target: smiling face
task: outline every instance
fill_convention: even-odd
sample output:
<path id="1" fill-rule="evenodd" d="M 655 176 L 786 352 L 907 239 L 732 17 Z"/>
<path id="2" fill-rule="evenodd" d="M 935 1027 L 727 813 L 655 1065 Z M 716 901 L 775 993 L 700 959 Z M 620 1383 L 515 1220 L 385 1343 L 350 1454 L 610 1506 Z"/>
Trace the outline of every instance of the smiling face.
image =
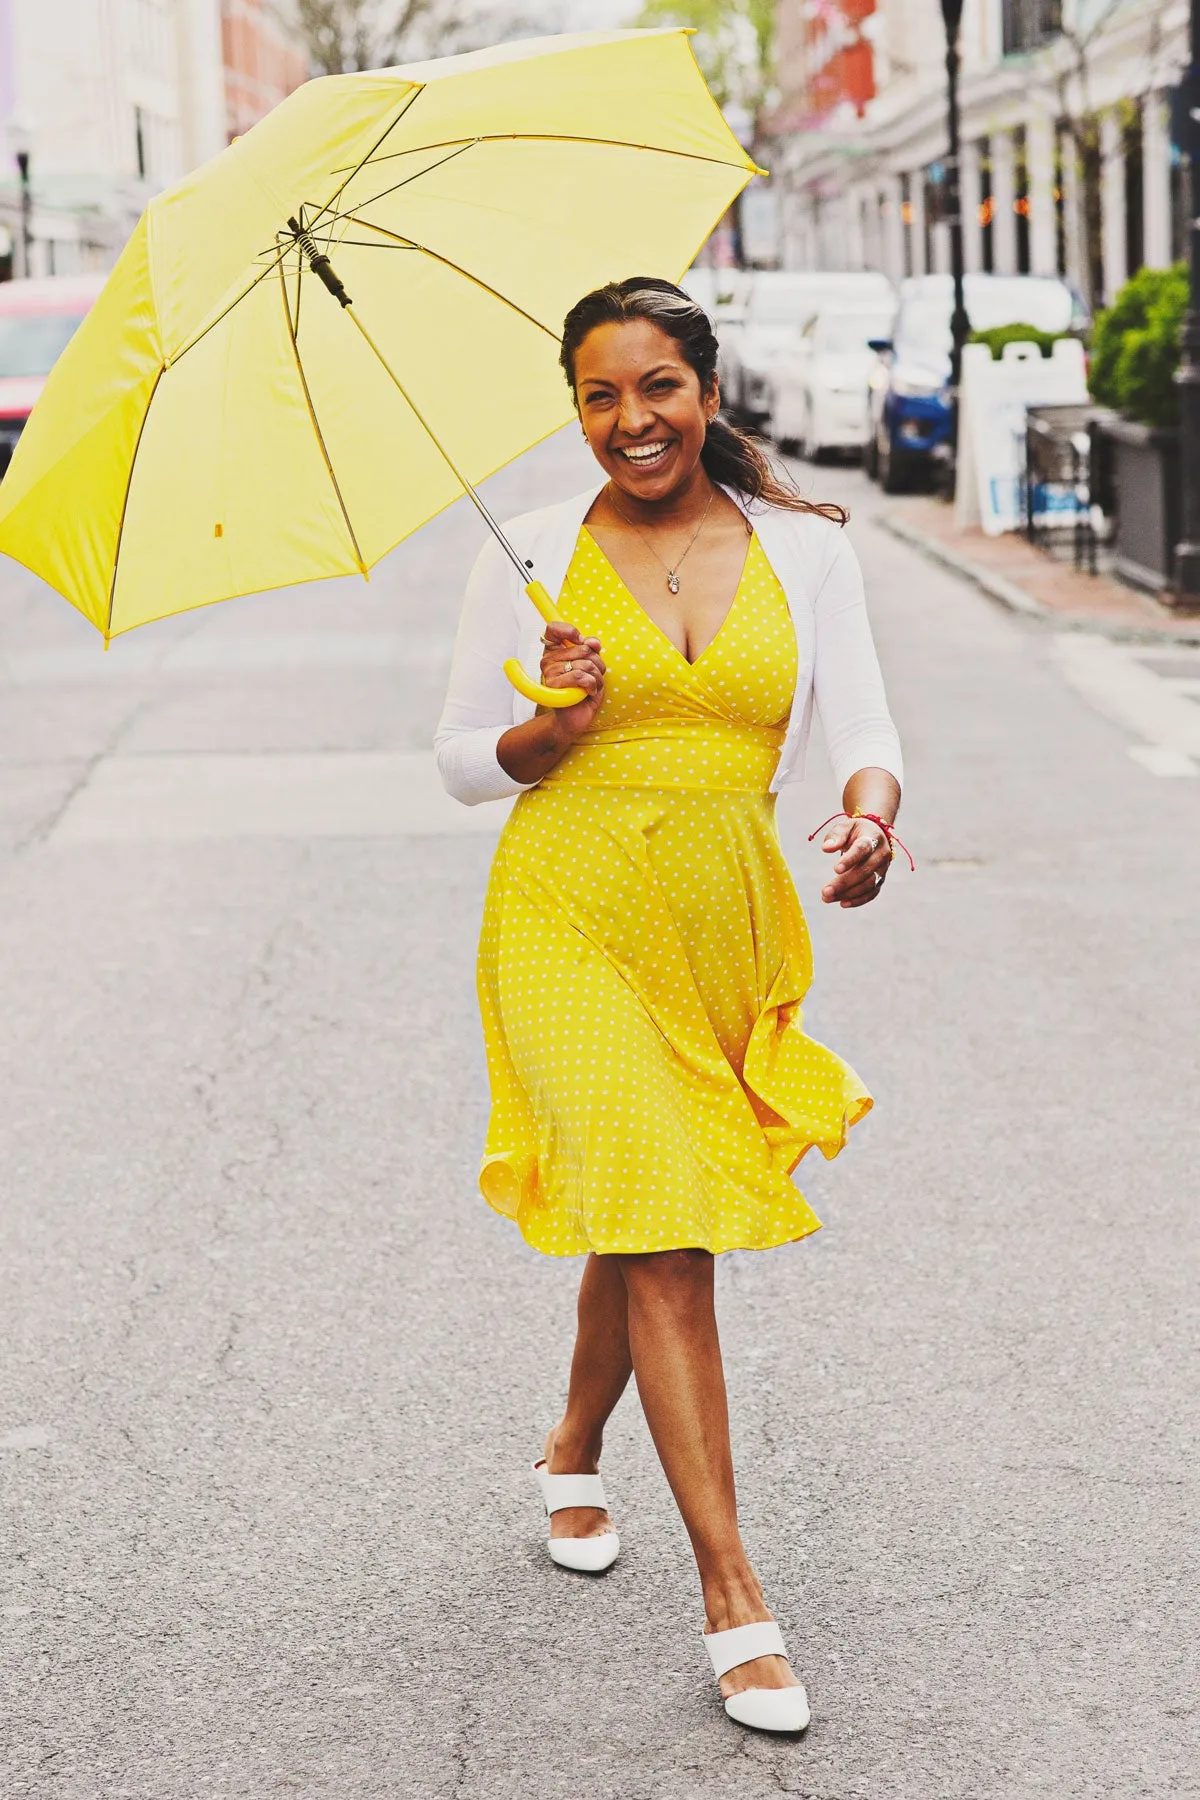
<path id="1" fill-rule="evenodd" d="M 574 358 L 577 405 L 590 449 L 613 483 L 634 500 L 651 505 L 674 498 L 701 474 L 700 456 L 708 423 L 720 404 L 715 380 L 706 394 L 677 340 L 648 320 L 636 319 L 598 325 L 583 339 Z"/>

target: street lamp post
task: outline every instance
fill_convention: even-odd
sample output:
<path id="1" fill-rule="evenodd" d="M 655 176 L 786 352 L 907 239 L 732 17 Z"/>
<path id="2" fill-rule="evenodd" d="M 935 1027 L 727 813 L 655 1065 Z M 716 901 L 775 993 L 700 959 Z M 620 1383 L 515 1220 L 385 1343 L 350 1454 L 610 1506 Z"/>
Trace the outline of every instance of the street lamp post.
<path id="1" fill-rule="evenodd" d="M 949 232 L 953 289 L 953 308 L 951 318 L 951 441 L 956 463 L 962 352 L 970 327 L 964 299 L 964 263 L 961 197 L 959 105 L 958 101 L 959 55 L 959 37 L 963 0 L 940 0 L 946 36 L 948 154 L 946 160 L 944 191 L 945 214 Z"/>
<path id="2" fill-rule="evenodd" d="M 19 150 L 16 156 L 20 185 L 21 238 L 22 248 L 22 275 L 27 279 L 31 273 L 32 223 L 32 195 L 30 173 L 30 154 L 28 150 Z"/>
<path id="3" fill-rule="evenodd" d="M 33 140 L 33 123 L 22 113 L 17 113 L 10 119 L 7 129 L 8 140 L 19 175 L 21 228 L 20 239 L 22 252 L 20 274 L 27 279 L 32 273 L 32 206 L 31 159 Z"/>
<path id="4" fill-rule="evenodd" d="M 1190 29 L 1190 64 L 1183 81 L 1190 182 L 1190 225 L 1189 238 L 1190 298 L 1181 334 L 1181 364 L 1177 377 L 1180 389 L 1180 417 L 1181 541 L 1175 548 L 1175 587 L 1180 599 L 1200 602 L 1200 217 L 1200 65 L 1200 0 L 1191 0 Z"/>

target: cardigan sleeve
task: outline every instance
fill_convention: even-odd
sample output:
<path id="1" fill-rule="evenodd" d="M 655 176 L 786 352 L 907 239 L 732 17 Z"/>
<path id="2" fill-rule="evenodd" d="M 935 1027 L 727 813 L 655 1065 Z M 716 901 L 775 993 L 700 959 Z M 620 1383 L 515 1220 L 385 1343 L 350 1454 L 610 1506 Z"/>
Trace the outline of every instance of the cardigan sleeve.
<path id="1" fill-rule="evenodd" d="M 815 599 L 815 644 L 813 692 L 839 794 L 852 774 L 866 767 L 882 767 L 903 784 L 903 764 L 898 734 L 888 710 L 883 681 L 869 623 L 859 560 L 843 530 L 836 528 L 835 544 Z"/>
<path id="2" fill-rule="evenodd" d="M 480 552 L 467 583 L 453 656 L 447 695 L 433 744 L 442 784 L 450 795 L 466 805 L 508 798 L 523 791 L 525 786 L 508 775 L 496 760 L 499 738 L 513 725 L 513 691 L 503 671 L 503 662 L 518 652 L 518 621 L 512 593 L 515 579 L 498 544 L 490 537 Z"/>

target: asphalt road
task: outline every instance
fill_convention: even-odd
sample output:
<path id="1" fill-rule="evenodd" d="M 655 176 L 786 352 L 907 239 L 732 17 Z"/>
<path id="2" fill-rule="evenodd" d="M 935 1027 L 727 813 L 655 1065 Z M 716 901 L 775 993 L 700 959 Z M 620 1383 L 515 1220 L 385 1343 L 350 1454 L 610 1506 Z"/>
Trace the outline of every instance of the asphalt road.
<path id="1" fill-rule="evenodd" d="M 0 568 L 0 927 L 6 999 L 0 1015 L 0 1426 L 3 1799 L 600 1800 L 1011 1800 L 1200 1795 L 1197 1556 L 1200 781 L 1155 772 L 1046 630 L 1008 615 L 871 524 L 872 496 L 856 471 L 806 471 L 820 495 L 849 499 L 910 772 L 902 826 L 919 862 L 865 912 L 822 912 L 818 853 L 803 838 L 837 804 L 821 758 L 780 815 L 819 951 L 810 1027 L 857 1064 L 878 1102 L 843 1159 L 800 1171 L 827 1228 L 801 1247 L 724 1259 L 718 1277 L 746 1534 L 813 1701 L 814 1724 L 799 1744 L 748 1736 L 723 1717 L 699 1646 L 700 1604 L 686 1543 L 631 1393 L 610 1432 L 605 1471 L 625 1551 L 602 1583 L 550 1566 L 529 1468 L 562 1395 L 577 1267 L 537 1258 L 474 1193 L 486 1097 L 473 991 L 474 941 L 496 818 L 458 812 L 430 784 L 428 756 L 462 579 L 481 533 L 464 508 L 432 525 L 372 579 L 239 602 L 100 646 L 67 606 L 9 563 Z M 568 435 L 492 483 L 493 504 L 511 513 L 583 485 L 583 448 Z M 1184 670 L 1156 669 L 1174 706 L 1196 704 Z"/>

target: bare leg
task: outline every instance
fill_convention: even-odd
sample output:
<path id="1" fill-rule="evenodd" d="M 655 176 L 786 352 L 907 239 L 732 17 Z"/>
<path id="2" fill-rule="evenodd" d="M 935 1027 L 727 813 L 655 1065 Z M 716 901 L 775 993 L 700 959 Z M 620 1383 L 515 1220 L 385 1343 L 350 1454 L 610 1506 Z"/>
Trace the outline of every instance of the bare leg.
<path id="1" fill-rule="evenodd" d="M 700 1249 L 620 1256 L 628 1298 L 628 1335 L 641 1403 L 658 1453 L 692 1543 L 702 1585 L 708 1630 L 718 1631 L 771 1618 L 740 1537 L 728 1424 L 727 1400 L 714 1306 L 714 1258 Z M 797 1685 L 786 1659 L 771 1655 L 732 1670 L 720 1682 L 725 1697 L 748 1688 Z"/>
<path id="2" fill-rule="evenodd" d="M 626 1387 L 632 1371 L 628 1337 L 626 1284 L 617 1257 L 589 1255 L 579 1291 L 577 1331 L 565 1415 L 547 1437 L 544 1455 L 550 1473 L 592 1473 L 598 1470 L 605 1425 Z M 590 1537 L 612 1529 L 608 1514 L 596 1508 L 570 1508 L 552 1515 L 549 1535 L 559 1537 Z"/>

